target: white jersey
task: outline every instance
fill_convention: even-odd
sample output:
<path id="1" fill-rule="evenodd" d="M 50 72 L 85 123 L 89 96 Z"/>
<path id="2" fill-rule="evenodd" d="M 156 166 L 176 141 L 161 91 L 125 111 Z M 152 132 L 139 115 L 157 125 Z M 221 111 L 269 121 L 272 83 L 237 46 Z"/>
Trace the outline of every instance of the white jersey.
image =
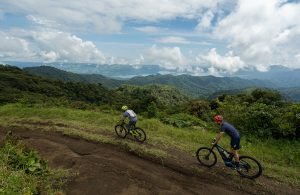
<path id="1" fill-rule="evenodd" d="M 136 121 L 137 119 L 136 113 L 132 110 L 126 110 L 123 115 L 126 117 L 129 117 L 130 121 Z"/>

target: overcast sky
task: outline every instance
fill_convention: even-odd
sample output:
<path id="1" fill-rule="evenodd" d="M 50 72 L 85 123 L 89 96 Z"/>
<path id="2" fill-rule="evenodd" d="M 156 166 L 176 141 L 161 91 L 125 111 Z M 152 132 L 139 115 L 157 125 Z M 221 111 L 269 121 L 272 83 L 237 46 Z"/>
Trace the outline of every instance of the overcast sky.
<path id="1" fill-rule="evenodd" d="M 169 69 L 201 71 L 203 67 L 207 68 L 211 74 L 232 73 L 245 68 L 254 67 L 261 71 L 266 71 L 270 65 L 278 64 L 300 69 L 300 0 L 289 1 L 285 0 L 156 0 L 76 0 L 72 1 L 60 0 L 0 0 L 0 62 L 10 60 L 48 62 L 84 62 L 102 64 L 156 64 Z"/>

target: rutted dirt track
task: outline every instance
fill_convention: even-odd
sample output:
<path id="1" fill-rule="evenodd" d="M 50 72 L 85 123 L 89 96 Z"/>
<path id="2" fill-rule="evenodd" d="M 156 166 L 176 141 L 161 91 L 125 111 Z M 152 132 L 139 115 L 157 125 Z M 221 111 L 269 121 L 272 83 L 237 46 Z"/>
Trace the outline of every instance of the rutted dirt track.
<path id="1" fill-rule="evenodd" d="M 79 173 L 66 185 L 66 190 L 67 194 L 156 194 L 246 194 L 245 192 L 225 184 L 220 184 L 213 180 L 209 180 L 196 176 L 184 174 L 155 163 L 140 158 L 114 146 L 103 144 L 88 142 L 82 139 L 65 136 L 58 133 L 31 131 L 19 129 L 14 129 L 13 134 L 19 136 L 29 145 L 40 152 L 40 153 L 49 163 L 51 168 L 59 167 L 68 168 Z M 2 139 L 8 129 L 0 129 L 0 137 Z"/>

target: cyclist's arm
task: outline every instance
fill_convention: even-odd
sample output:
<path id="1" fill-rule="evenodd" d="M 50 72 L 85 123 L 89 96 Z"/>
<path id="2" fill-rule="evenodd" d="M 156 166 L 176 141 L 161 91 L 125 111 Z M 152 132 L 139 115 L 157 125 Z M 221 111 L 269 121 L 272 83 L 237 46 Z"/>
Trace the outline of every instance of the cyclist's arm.
<path id="1" fill-rule="evenodd" d="M 124 121 L 126 118 L 127 117 L 125 113 L 123 114 L 122 115 L 120 121 Z"/>
<path id="2" fill-rule="evenodd" d="M 224 133 L 225 132 L 222 132 L 218 133 L 215 139 L 216 141 L 215 140 L 214 144 L 217 144 L 222 137 Z"/>

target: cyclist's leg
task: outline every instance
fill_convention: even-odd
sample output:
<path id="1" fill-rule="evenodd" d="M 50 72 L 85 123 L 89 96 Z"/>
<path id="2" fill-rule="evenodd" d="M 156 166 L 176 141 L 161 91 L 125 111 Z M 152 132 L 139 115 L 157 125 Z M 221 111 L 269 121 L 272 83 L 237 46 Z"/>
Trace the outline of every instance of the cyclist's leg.
<path id="1" fill-rule="evenodd" d="M 239 137 L 237 138 L 232 138 L 231 141 L 231 152 L 233 155 L 236 163 L 238 164 L 239 162 L 239 156 L 238 151 L 240 148 L 240 139 Z"/>
<path id="2" fill-rule="evenodd" d="M 128 125 L 130 130 L 133 130 L 135 126 L 136 122 L 137 121 L 129 121 L 129 124 Z"/>

